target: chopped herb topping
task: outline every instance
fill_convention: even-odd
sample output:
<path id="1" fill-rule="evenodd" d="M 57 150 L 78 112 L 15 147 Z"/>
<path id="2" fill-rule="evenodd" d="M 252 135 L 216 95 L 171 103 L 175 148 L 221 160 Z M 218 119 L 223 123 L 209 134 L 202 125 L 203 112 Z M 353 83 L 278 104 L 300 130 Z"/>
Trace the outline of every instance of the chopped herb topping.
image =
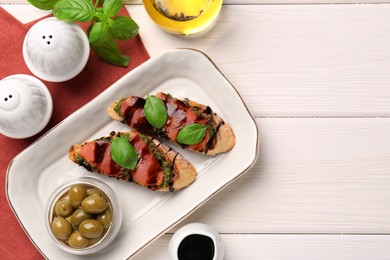
<path id="1" fill-rule="evenodd" d="M 173 178 L 173 174 L 171 166 L 166 157 L 160 152 L 155 148 L 157 148 L 153 142 L 145 136 L 141 134 L 140 136 L 142 141 L 143 141 L 148 145 L 148 149 L 152 152 L 154 157 L 157 159 L 161 166 L 164 173 L 163 183 L 162 183 L 161 187 L 164 188 L 170 187 L 169 186 Z"/>
<path id="2" fill-rule="evenodd" d="M 112 139 L 109 135 L 108 137 L 102 137 L 98 139 L 95 140 L 97 141 L 102 141 L 106 142 L 111 143 Z"/>
<path id="3" fill-rule="evenodd" d="M 77 155 L 76 158 L 76 163 L 81 166 L 82 166 L 89 171 L 93 170 L 92 169 L 91 165 L 84 160 L 81 156 Z"/>
<path id="4" fill-rule="evenodd" d="M 128 140 L 130 139 L 130 135 L 128 134 L 121 134 L 120 137 L 121 137 Z M 118 132 L 118 134 L 119 134 L 119 133 Z M 118 136 L 119 138 L 119 135 Z"/>
<path id="5" fill-rule="evenodd" d="M 115 112 L 122 117 L 123 117 L 125 116 L 121 113 L 121 109 L 122 103 L 125 99 L 126 98 L 123 98 L 119 100 L 115 106 L 114 109 Z"/>
<path id="6" fill-rule="evenodd" d="M 122 168 L 121 170 L 121 174 L 124 176 L 129 176 L 130 172 L 130 170 L 125 168 Z"/>

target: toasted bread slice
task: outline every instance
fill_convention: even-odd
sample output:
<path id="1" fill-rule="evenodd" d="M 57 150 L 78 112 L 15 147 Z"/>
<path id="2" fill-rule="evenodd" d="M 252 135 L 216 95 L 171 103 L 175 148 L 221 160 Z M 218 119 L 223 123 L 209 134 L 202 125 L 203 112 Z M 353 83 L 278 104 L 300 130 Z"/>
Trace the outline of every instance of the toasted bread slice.
<path id="1" fill-rule="evenodd" d="M 210 155 L 214 155 L 226 152 L 232 149 L 235 144 L 235 136 L 233 131 L 229 124 L 225 123 L 222 118 L 212 111 L 211 107 L 186 99 L 180 99 L 174 98 L 170 95 L 159 92 L 155 96 L 164 101 L 167 109 L 168 119 L 162 129 L 156 129 L 149 123 L 143 113 L 143 108 L 146 100 L 140 97 L 132 96 L 115 101 L 109 106 L 107 111 L 110 117 L 125 124 L 137 130 L 167 141 L 178 144 L 182 147 L 192 151 Z M 200 143 L 192 145 L 184 145 L 177 142 L 176 139 L 178 132 L 187 125 L 192 123 L 197 123 L 208 126 L 208 130 L 204 138 Z"/>
<path id="2" fill-rule="evenodd" d="M 68 154 L 70 160 L 82 166 L 91 172 L 99 173 L 107 176 L 139 184 L 153 190 L 162 191 L 174 191 L 182 189 L 190 185 L 196 179 L 196 171 L 194 167 L 178 153 L 164 144 L 149 136 L 142 134 L 135 130 L 127 132 L 113 132 L 107 137 L 103 137 L 96 140 L 90 141 L 80 144 L 76 144 L 71 147 Z M 138 161 L 135 169 L 133 170 L 123 168 L 114 161 L 111 156 L 111 141 L 119 136 L 128 139 L 135 149 L 138 155 Z"/>

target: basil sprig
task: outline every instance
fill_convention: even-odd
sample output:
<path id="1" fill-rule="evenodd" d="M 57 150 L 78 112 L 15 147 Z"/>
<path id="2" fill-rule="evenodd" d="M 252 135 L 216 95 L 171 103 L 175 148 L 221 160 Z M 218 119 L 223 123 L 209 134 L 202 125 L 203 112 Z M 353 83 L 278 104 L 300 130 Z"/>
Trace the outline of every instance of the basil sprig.
<path id="1" fill-rule="evenodd" d="M 201 124 L 195 123 L 188 125 L 181 129 L 178 134 L 176 138 L 176 142 L 186 145 L 191 145 L 199 143 L 203 140 L 206 134 L 207 126 Z"/>
<path id="2" fill-rule="evenodd" d="M 111 143 L 111 154 L 112 158 L 117 164 L 123 168 L 128 168 L 126 169 L 134 170 L 137 164 L 138 158 L 138 156 L 135 150 L 135 149 L 127 139 L 120 137 L 116 137 Z"/>
<path id="3" fill-rule="evenodd" d="M 91 47 L 100 58 L 112 64 L 119 66 L 127 67 L 131 58 L 122 54 L 114 39 L 123 40 L 130 39 L 138 34 L 139 27 L 130 17 L 117 15 L 122 6 L 122 0 L 36 0 L 27 0 L 34 6 L 40 9 L 48 10 L 52 10 L 54 16 L 59 19 L 66 21 L 87 22 L 91 22 L 87 32 Z M 100 1 L 103 7 L 98 7 Z"/>
<path id="4" fill-rule="evenodd" d="M 149 123 L 154 127 L 158 129 L 161 129 L 165 124 L 168 118 L 167 111 L 165 104 L 162 100 L 152 95 L 151 95 L 146 98 L 146 101 L 143 110 L 145 116 Z"/>

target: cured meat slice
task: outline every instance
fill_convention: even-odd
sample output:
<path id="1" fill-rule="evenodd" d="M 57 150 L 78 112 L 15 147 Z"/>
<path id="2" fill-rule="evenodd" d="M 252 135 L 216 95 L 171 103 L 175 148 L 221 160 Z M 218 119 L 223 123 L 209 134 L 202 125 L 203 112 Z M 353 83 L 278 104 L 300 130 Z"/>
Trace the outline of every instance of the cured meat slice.
<path id="1" fill-rule="evenodd" d="M 189 185 L 195 180 L 196 174 L 194 167 L 179 154 L 164 144 L 151 137 L 134 130 L 123 133 L 119 133 L 112 132 L 109 136 L 100 138 L 95 140 L 73 145 L 69 151 L 69 159 L 87 169 L 88 171 L 102 174 L 107 176 L 126 181 L 133 182 L 153 190 L 168 191 L 172 191 L 181 189 Z M 125 138 L 134 147 L 138 157 L 136 167 L 132 170 L 120 166 L 113 160 L 111 152 L 111 142 L 118 137 Z"/>

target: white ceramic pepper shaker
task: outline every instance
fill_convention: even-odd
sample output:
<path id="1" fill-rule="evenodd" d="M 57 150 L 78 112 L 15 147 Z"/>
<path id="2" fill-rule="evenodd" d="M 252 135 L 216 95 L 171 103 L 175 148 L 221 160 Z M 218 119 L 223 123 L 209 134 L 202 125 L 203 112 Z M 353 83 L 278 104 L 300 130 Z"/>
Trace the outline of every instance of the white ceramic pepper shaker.
<path id="1" fill-rule="evenodd" d="M 26 34 L 23 45 L 23 54 L 26 65 L 34 75 L 44 80 L 52 82 L 62 82 L 71 79 L 80 73 L 84 68 L 88 60 L 90 52 L 90 47 L 88 39 L 81 27 L 74 23 L 58 20 L 57 18 L 51 17 L 42 20 L 35 24 Z"/>
<path id="2" fill-rule="evenodd" d="M 5 78 L 0 81 L 0 133 L 12 138 L 19 139 L 30 137 L 40 132 L 47 124 L 51 117 L 53 108 L 51 96 L 46 86 L 38 79 L 29 75 L 17 74 Z"/>

